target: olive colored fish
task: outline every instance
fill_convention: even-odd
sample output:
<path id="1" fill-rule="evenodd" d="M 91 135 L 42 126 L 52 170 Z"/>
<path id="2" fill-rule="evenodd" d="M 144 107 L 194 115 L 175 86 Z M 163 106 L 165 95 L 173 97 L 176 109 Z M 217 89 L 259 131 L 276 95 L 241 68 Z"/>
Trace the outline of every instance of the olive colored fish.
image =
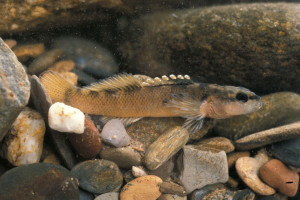
<path id="1" fill-rule="evenodd" d="M 259 109 L 262 104 L 259 96 L 245 88 L 229 86 L 220 86 L 215 84 L 197 83 L 190 80 L 189 76 L 176 75 L 157 77 L 153 79 L 148 77 L 135 75 L 125 74 L 116 75 L 103 81 L 84 88 L 79 88 L 72 85 L 55 72 L 47 71 L 40 76 L 41 81 L 53 102 L 61 102 L 79 109 L 85 113 L 121 118 L 128 123 L 136 121 L 143 117 L 174 117 L 179 116 L 187 119 L 184 125 L 190 132 L 194 132 L 201 128 L 204 117 L 220 119 L 250 113 Z"/>

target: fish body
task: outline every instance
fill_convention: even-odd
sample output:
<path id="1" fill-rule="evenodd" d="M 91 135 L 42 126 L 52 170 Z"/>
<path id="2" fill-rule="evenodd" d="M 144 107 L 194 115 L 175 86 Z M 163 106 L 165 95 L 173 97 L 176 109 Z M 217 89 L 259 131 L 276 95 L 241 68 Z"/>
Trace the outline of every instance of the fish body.
<path id="1" fill-rule="evenodd" d="M 200 128 L 205 117 L 220 119 L 253 112 L 257 110 L 261 107 L 260 97 L 245 88 L 229 86 L 220 86 L 215 84 L 197 83 L 190 80 L 189 76 L 177 76 L 171 75 L 170 77 L 164 76 L 161 78 L 145 78 L 145 76 L 135 76 L 127 74 L 121 74 L 84 88 L 79 88 L 72 85 L 55 72 L 47 71 L 40 76 L 41 81 L 53 102 L 61 102 L 79 109 L 84 113 L 130 119 L 138 119 L 144 117 L 176 117 L 178 116 L 187 118 L 185 126 L 193 132 Z"/>

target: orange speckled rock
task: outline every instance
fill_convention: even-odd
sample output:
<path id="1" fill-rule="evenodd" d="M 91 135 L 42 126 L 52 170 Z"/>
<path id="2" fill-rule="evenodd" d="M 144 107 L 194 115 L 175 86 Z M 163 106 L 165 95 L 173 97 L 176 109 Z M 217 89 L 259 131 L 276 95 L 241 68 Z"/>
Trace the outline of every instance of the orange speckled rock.
<path id="1" fill-rule="evenodd" d="M 152 175 L 146 175 L 148 176 L 143 176 L 135 179 L 126 184 L 122 189 L 121 193 L 120 194 L 120 200 L 156 200 L 161 194 L 160 190 L 159 192 L 160 184 L 163 182 L 162 179 L 156 176 Z"/>
<path id="2" fill-rule="evenodd" d="M 267 184 L 276 189 L 283 194 L 292 197 L 296 195 L 298 189 L 299 177 L 298 173 L 292 170 L 282 163 L 280 160 L 276 159 L 272 159 L 264 165 L 259 169 L 259 174 L 263 181 L 267 183 Z"/>

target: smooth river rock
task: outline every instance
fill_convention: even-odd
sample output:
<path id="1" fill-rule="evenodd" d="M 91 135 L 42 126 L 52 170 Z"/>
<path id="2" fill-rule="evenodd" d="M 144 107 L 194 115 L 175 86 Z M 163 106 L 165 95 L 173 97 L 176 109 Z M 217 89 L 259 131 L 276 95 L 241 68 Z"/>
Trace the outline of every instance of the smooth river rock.
<path id="1" fill-rule="evenodd" d="M 233 4 L 224 6 L 198 7 L 182 10 L 174 10 L 144 15 L 132 22 L 128 29 L 128 38 L 120 47 L 124 60 L 126 59 L 132 71 L 153 76 L 159 76 L 173 73 L 194 75 L 199 81 L 227 85 L 243 86 L 258 93 L 269 93 L 277 91 L 300 91 L 299 67 L 300 61 L 297 57 L 300 47 L 299 35 L 300 13 L 300 5 L 296 3 L 255 3 L 250 4 Z"/>
<path id="2" fill-rule="evenodd" d="M 0 119 L 0 141 L 1 141 L 19 114 L 28 102 L 30 93 L 30 83 L 28 79 L 24 69 L 21 63 L 20 63 L 15 55 L 8 46 L 7 46 L 0 37 L 0 72 L 0 114 L 1 112 Z"/>
<path id="3" fill-rule="evenodd" d="M 14 200 L 12 199 L 25 200 L 44 199 L 51 200 L 61 200 L 66 199 L 79 200 L 79 196 L 78 183 L 77 179 L 72 175 L 70 171 L 58 165 L 51 164 L 45 163 L 37 163 L 35 164 L 31 164 L 14 168 L 8 171 L 0 177 L 0 199 L 3 200 Z"/>

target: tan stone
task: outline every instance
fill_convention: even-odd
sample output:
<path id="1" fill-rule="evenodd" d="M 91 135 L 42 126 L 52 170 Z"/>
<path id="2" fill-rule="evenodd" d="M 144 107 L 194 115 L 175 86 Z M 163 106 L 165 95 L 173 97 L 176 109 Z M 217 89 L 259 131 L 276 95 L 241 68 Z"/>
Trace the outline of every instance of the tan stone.
<path id="1" fill-rule="evenodd" d="M 159 190 L 160 184 L 163 182 L 161 178 L 158 177 L 153 175 L 146 175 L 148 176 L 143 176 L 135 179 L 126 184 L 122 189 L 120 195 L 120 200 L 155 200 L 162 194 Z"/>
<path id="2" fill-rule="evenodd" d="M 72 71 L 70 70 L 74 69 L 75 65 L 74 61 L 70 60 L 61 60 L 63 61 L 56 62 L 53 66 L 48 69 L 48 70 L 58 72 L 58 73 L 67 72 Z"/>
<path id="3" fill-rule="evenodd" d="M 250 155 L 250 153 L 246 151 L 244 152 L 235 152 L 231 153 L 227 156 L 228 168 L 232 167 L 240 157 L 249 157 Z"/>
<path id="4" fill-rule="evenodd" d="M 230 152 L 234 151 L 235 148 L 232 142 L 228 139 L 224 137 L 212 137 L 214 138 L 210 138 L 202 140 L 194 145 L 201 150 L 209 150 L 222 151 L 222 150 L 226 152 L 226 153 L 230 153 Z"/>
<path id="5" fill-rule="evenodd" d="M 42 43 L 36 43 L 38 44 L 33 44 L 19 45 L 13 49 L 13 51 L 17 57 L 20 62 L 24 62 L 28 60 L 30 57 L 34 58 L 40 55 L 44 52 L 45 48 L 44 44 Z"/>

